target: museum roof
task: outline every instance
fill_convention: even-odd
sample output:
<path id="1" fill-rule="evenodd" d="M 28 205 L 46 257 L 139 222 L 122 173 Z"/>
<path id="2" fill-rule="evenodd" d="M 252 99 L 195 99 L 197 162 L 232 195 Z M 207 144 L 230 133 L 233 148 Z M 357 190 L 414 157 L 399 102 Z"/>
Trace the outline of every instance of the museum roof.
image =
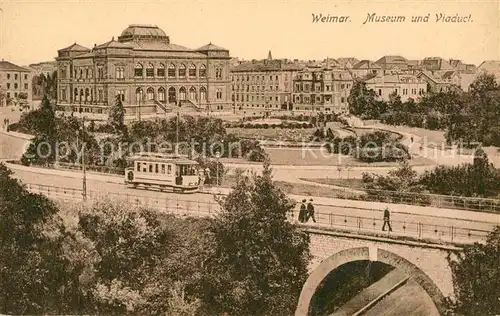
<path id="1" fill-rule="evenodd" d="M 131 24 L 133 25 L 129 25 L 121 34 L 121 37 L 134 36 L 132 37 L 139 36 L 139 37 L 144 36 L 163 37 L 167 37 L 166 33 L 157 26 L 155 25 Z"/>
<path id="2" fill-rule="evenodd" d="M 59 52 L 73 51 L 76 52 L 86 52 L 90 51 L 90 49 L 80 45 L 75 42 L 75 43 L 65 48 L 59 50 Z"/>
<path id="3" fill-rule="evenodd" d="M 199 48 L 195 51 L 227 51 L 227 49 L 221 47 L 213 44 L 210 41 L 210 43 Z"/>
<path id="4" fill-rule="evenodd" d="M 126 48 L 130 49 L 132 48 L 131 46 L 124 43 L 119 42 L 114 39 L 114 36 L 111 40 L 107 42 L 96 46 L 95 49 L 104 48 Z"/>

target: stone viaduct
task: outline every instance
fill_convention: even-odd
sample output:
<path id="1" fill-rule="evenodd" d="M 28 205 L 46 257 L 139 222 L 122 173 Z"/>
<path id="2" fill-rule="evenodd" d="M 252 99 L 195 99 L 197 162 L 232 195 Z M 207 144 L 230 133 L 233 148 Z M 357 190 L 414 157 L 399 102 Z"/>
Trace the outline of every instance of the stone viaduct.
<path id="1" fill-rule="evenodd" d="M 314 295 L 330 272 L 347 263 L 361 260 L 378 261 L 394 267 L 402 271 L 408 276 L 417 282 L 428 294 L 435 304 L 440 314 L 444 313 L 443 303 L 445 298 L 454 296 L 451 270 L 448 261 L 448 256 L 453 256 L 454 253 L 461 251 L 458 247 L 369 236 L 312 229 L 305 229 L 310 234 L 312 261 L 310 267 L 310 274 L 301 292 L 295 316 L 309 316 L 312 302 Z"/>

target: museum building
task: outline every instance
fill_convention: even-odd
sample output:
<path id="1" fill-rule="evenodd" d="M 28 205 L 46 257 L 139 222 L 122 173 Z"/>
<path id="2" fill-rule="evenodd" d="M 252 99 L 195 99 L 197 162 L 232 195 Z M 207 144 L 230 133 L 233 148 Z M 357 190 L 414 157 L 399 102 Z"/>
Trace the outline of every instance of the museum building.
<path id="1" fill-rule="evenodd" d="M 76 43 L 58 51 L 57 63 L 58 77 L 58 104 L 64 111 L 105 114 L 108 108 L 119 96 L 124 106 L 127 115 L 162 114 L 182 109 L 184 111 L 231 111 L 233 106 L 231 100 L 230 61 L 229 51 L 211 43 L 195 50 L 171 43 L 169 37 L 158 26 L 142 25 L 129 25 L 118 38 L 89 49 Z"/>

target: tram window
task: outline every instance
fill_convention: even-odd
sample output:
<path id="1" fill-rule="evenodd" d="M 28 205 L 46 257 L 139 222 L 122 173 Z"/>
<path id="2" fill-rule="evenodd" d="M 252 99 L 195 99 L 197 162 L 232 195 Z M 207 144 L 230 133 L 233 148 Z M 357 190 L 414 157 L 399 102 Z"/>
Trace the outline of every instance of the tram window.
<path id="1" fill-rule="evenodd" d="M 168 174 L 169 176 L 172 172 L 172 166 L 170 165 L 168 165 Z"/>
<path id="2" fill-rule="evenodd" d="M 155 164 L 155 173 L 159 173 L 159 168 L 158 164 Z"/>
<path id="3" fill-rule="evenodd" d="M 165 164 L 161 164 L 161 173 L 164 174 L 165 174 Z"/>
<path id="4" fill-rule="evenodd" d="M 143 163 L 142 166 L 143 164 L 143 170 L 141 171 L 146 172 L 147 172 L 147 163 Z"/>
<path id="5" fill-rule="evenodd" d="M 149 164 L 149 172 L 152 173 L 153 173 L 153 164 Z"/>
<path id="6" fill-rule="evenodd" d="M 141 163 L 139 162 L 135 163 L 137 164 L 137 166 L 136 170 L 139 171 L 140 171 Z"/>

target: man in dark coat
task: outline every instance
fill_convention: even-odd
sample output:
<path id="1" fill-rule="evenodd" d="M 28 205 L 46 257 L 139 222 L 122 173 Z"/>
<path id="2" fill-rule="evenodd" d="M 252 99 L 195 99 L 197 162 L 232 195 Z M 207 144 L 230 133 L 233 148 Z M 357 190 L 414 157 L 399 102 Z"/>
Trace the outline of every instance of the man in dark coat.
<path id="1" fill-rule="evenodd" d="M 299 214 L 299 219 L 298 217 L 299 222 L 304 223 L 306 219 L 307 213 L 306 202 L 305 198 L 303 201 L 302 199 L 302 205 L 301 203 Z"/>
<path id="2" fill-rule="evenodd" d="M 392 231 L 392 228 L 390 222 L 390 213 L 387 207 L 386 207 L 384 211 L 384 223 L 382 229 L 382 231 L 386 231 L 385 230 L 386 225 L 388 225 L 389 229 L 389 231 Z"/>
<path id="3" fill-rule="evenodd" d="M 307 211 L 306 222 L 308 222 L 309 218 L 312 218 L 313 222 L 316 223 L 315 216 L 314 217 L 314 212 L 315 212 L 313 204 L 312 205 L 313 199 L 310 199 L 310 200 L 307 206 Z"/>

